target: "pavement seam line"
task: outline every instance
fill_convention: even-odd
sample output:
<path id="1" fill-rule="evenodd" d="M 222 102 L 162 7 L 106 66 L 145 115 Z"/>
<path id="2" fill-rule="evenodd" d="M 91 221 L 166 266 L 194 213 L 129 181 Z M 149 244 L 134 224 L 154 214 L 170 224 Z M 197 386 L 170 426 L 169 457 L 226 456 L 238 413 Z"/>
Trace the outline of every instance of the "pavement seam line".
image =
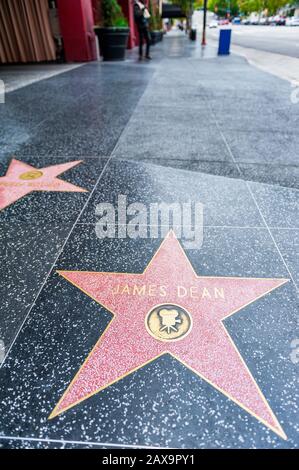
<path id="1" fill-rule="evenodd" d="M 254 195 L 249 183 L 243 176 L 242 172 L 239 167 L 238 163 L 236 161 L 232 151 L 222 131 L 221 130 L 221 135 L 222 135 L 226 146 L 233 160 L 237 167 L 240 172 L 240 174 L 244 179 L 245 184 L 250 195 L 255 205 L 266 228 L 279 255 L 294 285 L 296 290 L 298 290 L 298 287 L 290 270 L 282 254 L 268 225 L 261 209 Z M 219 126 L 215 118 L 215 120 L 217 127 Z"/>
<path id="2" fill-rule="evenodd" d="M 258 226 L 253 225 L 253 226 L 223 225 L 204 225 L 203 228 L 207 228 L 240 229 L 245 229 L 266 230 L 268 229 L 264 225 Z M 270 226 L 268 227 L 274 230 L 284 230 L 299 231 L 299 227 L 290 227 Z M 147 223 L 149 224 L 139 224 L 139 226 L 144 227 L 169 227 L 169 225 L 165 224 L 153 224 Z M 96 225 L 97 221 L 93 222 L 78 222 L 78 225 Z M 121 224 L 117 223 L 113 224 L 109 223 L 106 225 L 111 226 L 126 226 L 126 224 Z M 179 225 L 175 225 L 175 227 L 182 228 L 185 226 L 181 224 L 177 224 Z"/>
<path id="3" fill-rule="evenodd" d="M 58 108 L 57 111 L 53 111 L 51 115 L 51 118 L 47 117 L 31 127 L 29 125 L 29 130 L 32 134 L 30 138 L 30 139 L 35 137 L 37 136 L 37 132 L 41 126 L 54 117 L 63 112 Z M 88 95 L 88 92 L 82 92 L 82 94 L 77 97 L 69 103 L 65 105 L 63 113 L 66 110 L 77 101 L 81 100 L 81 98 L 83 98 Z M 27 145 L 29 141 L 27 141 L 23 142 L 17 143 L 17 148 L 12 151 L 9 150 L 9 143 L 7 149 L 5 148 L 5 152 L 7 151 L 7 153 L 11 154 L 15 154 L 18 152 L 20 145 Z M 100 158 L 97 156 L 95 157 L 88 157 L 91 158 Z M 45 155 L 42 157 L 49 157 L 49 155 Z M 63 158 L 63 156 L 60 156 L 56 158 Z M 57 89 L 63 88 L 63 85 Z M 55 77 L 49 77 L 49 79 L 53 78 Z M 30 154 L 30 156 L 35 156 L 31 154 Z M 69 73 L 72 70 L 68 71 Z M 71 158 L 71 156 L 68 157 Z"/>
<path id="4" fill-rule="evenodd" d="M 20 90 L 27 87 L 28 86 L 38 83 L 42 81 L 56 77 L 63 74 L 77 69 L 86 65 L 88 64 L 84 63 L 81 63 L 83 64 L 74 64 L 70 66 L 66 69 L 60 71 L 54 72 L 46 76 L 41 77 L 36 79 L 32 79 L 32 80 L 27 82 L 26 84 L 13 86 L 10 88 L 6 89 L 6 94 L 16 91 Z M 16 72 L 12 72 L 16 74 L 18 73 Z M 4 84 L 5 82 L 5 76 L 4 78 Z"/>
<path id="5" fill-rule="evenodd" d="M 103 167 L 99 177 L 90 193 L 77 218 L 72 227 L 61 248 L 58 253 L 45 278 L 34 300 L 29 309 L 14 338 L 11 344 L 8 349 L 6 354 L 0 366 L 0 370 L 1 370 L 7 359 L 10 353 L 11 349 L 12 349 L 28 318 L 40 295 L 48 280 L 50 275 L 65 247 L 76 225 L 88 204 L 97 186 L 105 171 L 108 164 L 112 157 L 111 155 Z"/>
<path id="6" fill-rule="evenodd" d="M 279 248 L 270 228 L 267 223 L 263 214 L 253 193 L 249 183 L 246 180 L 246 185 L 251 196 L 264 222 L 269 234 L 276 249 L 287 270 L 290 277 L 294 285 L 296 290 L 298 291 L 298 287 L 290 270 Z"/>
<path id="7" fill-rule="evenodd" d="M 32 438 L 24 437 L 2 436 L 0 434 L 0 439 L 7 440 L 27 441 L 32 442 L 38 442 L 55 443 L 68 444 L 85 445 L 100 446 L 115 447 L 119 448 L 124 447 L 124 448 L 145 449 L 160 449 L 167 448 L 169 447 L 147 446 L 141 443 L 140 445 L 136 444 L 107 443 L 90 441 L 82 441 L 68 440 L 56 439 L 48 438 L 50 439 L 42 438 Z"/>
<path id="8" fill-rule="evenodd" d="M 113 158 L 115 149 L 116 149 L 120 139 L 126 130 L 137 107 L 150 82 L 153 77 L 152 76 L 136 104 L 136 105 L 127 123 L 120 134 L 111 152 L 109 157 L 104 166 L 93 188 L 90 193 L 88 198 L 82 208 L 70 231 L 57 255 L 36 296 L 28 311 L 15 336 L 7 351 L 6 355 L 0 365 L 0 371 L 9 355 L 11 350 L 14 345 L 26 322 L 41 293 L 47 282 L 52 271 L 56 265 L 75 227 L 79 221 L 84 212 L 92 197 L 94 192 L 98 186 L 110 162 Z M 80 99 L 86 94 L 84 93 L 80 95 Z M 102 157 L 98 157 L 99 159 Z"/>
<path id="9" fill-rule="evenodd" d="M 229 145 L 225 136 L 220 127 L 214 112 L 210 106 L 211 113 L 214 117 L 215 123 L 221 135 L 229 153 L 239 172 L 256 207 L 264 224 L 280 257 L 293 283 L 296 290 L 298 290 L 298 287 L 290 270 L 282 254 L 268 225 L 260 207 L 259 206 L 257 201 L 253 193 L 249 183 L 244 177 L 242 172 L 237 162 Z"/>
<path id="10" fill-rule="evenodd" d="M 149 86 L 151 81 L 155 76 L 158 72 L 157 68 L 155 68 L 155 72 L 153 74 L 150 78 L 143 92 L 139 98 L 133 111 L 127 123 L 120 134 L 116 143 L 112 151 L 111 152 L 111 157 L 116 157 L 116 161 L 117 159 L 118 161 L 117 154 L 114 153 L 118 150 L 121 139 L 127 134 L 129 125 L 130 125 L 137 108 L 140 104 L 140 102 L 147 90 Z"/>

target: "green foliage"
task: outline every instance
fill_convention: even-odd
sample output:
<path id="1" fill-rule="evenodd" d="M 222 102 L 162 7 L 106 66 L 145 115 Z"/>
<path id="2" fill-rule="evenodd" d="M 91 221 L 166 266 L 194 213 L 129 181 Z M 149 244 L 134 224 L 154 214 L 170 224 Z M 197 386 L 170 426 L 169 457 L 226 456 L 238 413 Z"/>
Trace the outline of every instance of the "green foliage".
<path id="1" fill-rule="evenodd" d="M 224 17 L 230 8 L 231 16 L 235 16 L 241 13 L 245 15 L 248 15 L 253 12 L 260 13 L 265 11 L 268 15 L 272 15 L 276 14 L 279 9 L 288 4 L 293 4 L 298 3 L 298 0 L 208 0 L 208 9 L 211 11 L 216 12 L 217 9 L 217 15 Z M 194 0 L 193 5 L 194 9 L 203 7 L 203 0 Z M 182 4 L 189 3 L 185 0 L 181 0 L 178 2 L 174 0 L 174 3 L 178 3 Z"/>
<path id="2" fill-rule="evenodd" d="M 201 8 L 203 8 L 204 4 L 204 0 L 195 0 L 193 3 L 193 9 L 195 10 Z"/>
<path id="3" fill-rule="evenodd" d="M 259 13 L 266 11 L 268 15 L 273 15 L 282 7 L 291 2 L 289 0 L 208 0 L 208 9 L 215 12 L 218 7 L 217 15 L 221 16 L 225 16 L 226 12 L 230 8 L 231 12 L 231 16 L 236 16 L 239 12 L 246 15 L 254 12 Z"/>
<path id="4" fill-rule="evenodd" d="M 176 5 L 180 6 L 182 10 L 187 16 L 189 15 L 191 11 L 192 5 L 193 2 L 189 0 L 172 0 L 170 1 Z"/>
<path id="5" fill-rule="evenodd" d="M 116 0 L 102 0 L 101 3 L 102 18 L 104 27 L 127 27 L 128 23 L 124 15 L 121 7 Z"/>
<path id="6" fill-rule="evenodd" d="M 241 0 L 208 0 L 208 9 L 211 11 L 216 12 L 219 16 L 224 17 L 225 17 L 227 12 L 230 10 L 230 16 L 234 16 L 238 15 L 239 11 L 239 4 Z"/>
<path id="7" fill-rule="evenodd" d="M 149 12 L 151 16 L 150 19 L 150 29 L 153 31 L 160 31 L 162 28 L 162 19 L 159 12 L 158 6 L 154 4 L 153 0 L 150 0 L 149 5 Z"/>
<path id="8" fill-rule="evenodd" d="M 152 31 L 156 31 L 161 29 L 159 20 L 155 15 L 151 15 L 150 22 L 150 28 Z"/>

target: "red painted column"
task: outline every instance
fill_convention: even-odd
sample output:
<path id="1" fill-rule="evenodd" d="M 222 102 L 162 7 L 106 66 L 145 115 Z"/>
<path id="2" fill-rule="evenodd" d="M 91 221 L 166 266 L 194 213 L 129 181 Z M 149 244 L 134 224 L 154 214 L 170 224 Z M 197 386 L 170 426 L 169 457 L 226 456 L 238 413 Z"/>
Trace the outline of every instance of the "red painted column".
<path id="1" fill-rule="evenodd" d="M 96 60 L 97 59 L 96 48 L 96 42 L 94 30 L 94 18 L 91 0 L 58 0 L 58 8 L 61 31 L 64 43 L 66 59 L 69 62 L 80 62 Z"/>
<path id="2" fill-rule="evenodd" d="M 129 29 L 130 27 L 130 32 L 128 42 L 128 48 L 130 49 L 134 47 L 138 44 L 138 33 L 136 32 L 134 18 L 134 7 L 133 9 L 134 1 L 132 0 L 118 0 L 118 2 L 121 6 L 124 14 L 128 21 Z"/>
<path id="3" fill-rule="evenodd" d="M 96 25 L 99 25 L 100 23 L 100 13 L 101 15 L 100 6 L 100 0 L 92 0 L 92 4 L 94 20 Z"/>

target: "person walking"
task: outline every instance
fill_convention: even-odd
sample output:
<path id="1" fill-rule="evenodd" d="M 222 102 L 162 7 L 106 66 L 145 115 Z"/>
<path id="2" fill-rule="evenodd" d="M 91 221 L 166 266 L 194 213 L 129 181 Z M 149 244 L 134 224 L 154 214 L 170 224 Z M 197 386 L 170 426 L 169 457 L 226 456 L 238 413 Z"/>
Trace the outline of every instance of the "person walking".
<path id="1" fill-rule="evenodd" d="M 146 43 L 146 53 L 145 58 L 151 61 L 150 50 L 151 38 L 149 30 L 149 22 L 150 14 L 145 4 L 145 0 L 134 0 L 134 16 L 136 24 L 138 29 L 139 37 L 139 60 L 142 60 L 143 54 L 143 41 L 147 42 Z"/>

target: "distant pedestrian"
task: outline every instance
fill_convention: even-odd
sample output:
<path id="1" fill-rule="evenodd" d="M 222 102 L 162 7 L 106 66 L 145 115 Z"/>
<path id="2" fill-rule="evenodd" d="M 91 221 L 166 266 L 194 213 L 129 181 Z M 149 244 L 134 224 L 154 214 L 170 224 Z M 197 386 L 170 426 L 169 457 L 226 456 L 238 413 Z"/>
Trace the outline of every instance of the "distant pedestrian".
<path id="1" fill-rule="evenodd" d="M 134 0 L 134 16 L 136 24 L 138 29 L 139 37 L 139 60 L 141 60 L 143 56 L 143 42 L 145 39 L 146 45 L 146 53 L 145 58 L 151 61 L 150 50 L 151 38 L 149 30 L 149 22 L 150 14 L 145 4 L 145 0 Z"/>

